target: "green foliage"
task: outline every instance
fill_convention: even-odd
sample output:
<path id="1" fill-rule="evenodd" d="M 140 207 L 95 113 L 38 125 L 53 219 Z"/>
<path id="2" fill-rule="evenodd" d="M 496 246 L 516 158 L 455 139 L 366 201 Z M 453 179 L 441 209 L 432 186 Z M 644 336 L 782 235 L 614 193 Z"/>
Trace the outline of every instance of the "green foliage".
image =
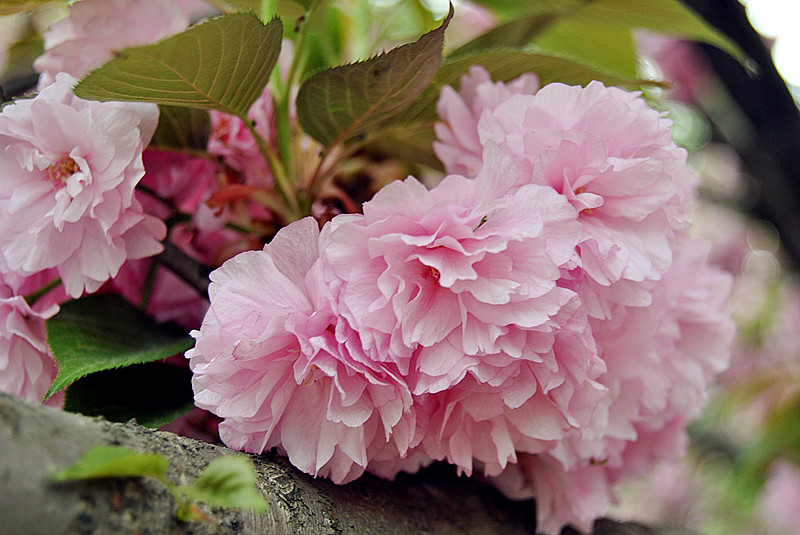
<path id="1" fill-rule="evenodd" d="M 137 101 L 201 109 L 216 109 L 245 118 L 250 107 L 262 92 L 267 83 L 280 51 L 282 26 L 278 18 L 265 25 L 255 14 L 237 13 L 215 18 L 153 45 L 131 48 L 118 52 L 116 57 L 86 76 L 73 90 L 81 98 L 105 101 Z"/>
<path id="2" fill-rule="evenodd" d="M 138 364 L 122 368 L 97 372 L 82 378 L 70 385 L 66 392 L 64 406 L 65 410 L 91 416 L 102 416 L 108 421 L 124 423 L 134 418 L 139 425 L 152 428 L 158 428 L 174 420 L 191 410 L 194 406 L 191 382 L 191 371 L 179 366 L 157 362 L 142 364 Z"/>
<path id="3" fill-rule="evenodd" d="M 155 148 L 166 148 L 180 150 L 206 149 L 210 133 L 210 120 L 208 111 L 176 106 L 161 105 L 158 126 L 149 146 Z"/>
<path id="4" fill-rule="evenodd" d="M 96 445 L 87 451 L 84 456 L 69 467 L 55 474 L 54 479 L 59 482 L 84 479 L 128 477 L 142 477 L 149 476 L 161 480 L 166 480 L 167 471 L 169 463 L 162 455 L 142 453 L 121 446 L 105 445 Z"/>
<path id="5" fill-rule="evenodd" d="M 59 313 L 47 321 L 47 340 L 59 366 L 59 374 L 47 394 L 48 397 L 81 377 L 97 372 L 142 363 L 160 360 L 185 351 L 193 345 L 193 339 L 185 334 L 157 324 L 153 320 L 119 296 L 107 294 L 86 297 L 63 304 Z"/>
<path id="6" fill-rule="evenodd" d="M 258 513 L 264 512 L 268 506 L 256 486 L 256 475 L 252 464 L 246 457 L 239 455 L 229 455 L 217 458 L 208 465 L 192 485 L 178 487 L 179 491 L 191 499 L 222 507 L 233 507 L 252 510 Z"/>
<path id="7" fill-rule="evenodd" d="M 452 15 L 452 11 L 441 27 L 424 35 L 416 42 L 404 45 L 365 61 L 320 72 L 310 78 L 301 86 L 297 99 L 297 113 L 300 124 L 307 133 L 328 147 L 366 133 L 404 111 L 425 89 L 431 82 L 440 64 L 445 30 Z"/>
<path id="8" fill-rule="evenodd" d="M 104 478 L 152 477 L 165 484 L 178 501 L 177 518 L 184 522 L 197 519 L 208 519 L 203 515 L 198 513 L 192 502 L 199 501 L 220 507 L 251 510 L 256 513 L 263 513 L 267 508 L 267 504 L 256 485 L 256 474 L 252 464 L 245 456 L 239 455 L 222 456 L 211 462 L 191 485 L 176 486 L 166 477 L 170 462 L 160 454 L 141 453 L 122 446 L 98 445 L 91 448 L 76 463 L 53 475 L 53 479 L 58 482 Z"/>

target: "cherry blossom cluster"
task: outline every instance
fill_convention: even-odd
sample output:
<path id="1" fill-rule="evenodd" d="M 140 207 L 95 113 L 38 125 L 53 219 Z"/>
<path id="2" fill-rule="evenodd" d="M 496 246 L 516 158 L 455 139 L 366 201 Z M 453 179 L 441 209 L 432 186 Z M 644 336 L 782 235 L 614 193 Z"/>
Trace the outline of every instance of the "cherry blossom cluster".
<path id="1" fill-rule="evenodd" d="M 212 274 L 210 309 L 189 353 L 197 404 L 224 418 L 219 431 L 227 445 L 255 453 L 276 447 L 302 470 L 343 484 L 367 471 L 386 477 L 444 459 L 468 475 L 477 469 L 513 498 L 536 497 L 541 530 L 552 533 L 568 522 L 585 529 L 611 503 L 616 482 L 649 471 L 658 460 L 678 458 L 686 444 L 685 425 L 697 413 L 712 377 L 726 367 L 733 326 L 725 302 L 732 280 L 708 264 L 709 246 L 686 235 L 695 177 L 686 167 L 686 153 L 672 142 L 668 120 L 635 95 L 594 82 L 585 88 L 553 84 L 540 88 L 530 75 L 508 84 L 495 83 L 478 67 L 461 80 L 460 93 L 446 86 L 439 102 L 436 151 L 449 174 L 432 189 L 412 177 L 383 187 L 358 213 L 337 215 L 320 230 L 309 218 L 287 226 L 261 251 L 239 254 Z"/>

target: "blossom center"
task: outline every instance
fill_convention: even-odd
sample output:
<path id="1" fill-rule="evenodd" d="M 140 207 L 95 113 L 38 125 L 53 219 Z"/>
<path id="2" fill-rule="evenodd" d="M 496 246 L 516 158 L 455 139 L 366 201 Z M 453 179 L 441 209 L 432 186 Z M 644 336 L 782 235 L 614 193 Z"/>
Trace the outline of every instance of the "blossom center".
<path id="1" fill-rule="evenodd" d="M 80 170 L 78 164 L 70 156 L 64 156 L 55 163 L 50 165 L 48 168 L 48 180 L 57 188 L 63 188 L 66 182 L 72 175 Z"/>
<path id="2" fill-rule="evenodd" d="M 434 279 L 438 281 L 440 278 L 440 272 L 436 268 L 429 266 L 429 270 L 431 275 Z"/>

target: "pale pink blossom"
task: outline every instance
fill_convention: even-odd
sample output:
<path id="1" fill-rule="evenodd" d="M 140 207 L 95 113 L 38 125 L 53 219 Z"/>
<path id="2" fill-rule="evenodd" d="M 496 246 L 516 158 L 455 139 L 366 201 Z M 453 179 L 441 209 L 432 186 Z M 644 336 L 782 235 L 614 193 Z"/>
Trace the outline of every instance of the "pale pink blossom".
<path id="1" fill-rule="evenodd" d="M 432 459 L 447 459 L 465 473 L 471 473 L 476 460 L 486 473 L 497 473 L 515 458 L 516 450 L 540 452 L 562 437 L 566 430 L 589 423 L 595 402 L 606 393 L 593 379 L 606 369 L 599 358 L 577 295 L 557 285 L 561 267 L 571 263 L 578 238 L 575 214 L 566 200 L 547 186 L 529 185 L 502 196 L 517 169 L 507 157 L 498 152 L 475 180 L 451 174 L 430 191 L 413 178 L 387 185 L 364 208 L 364 215 L 335 216 L 324 234 L 323 259 L 340 307 L 340 314 L 358 331 L 365 350 L 374 359 L 396 365 L 414 391 L 419 424 L 425 427 L 420 450 Z"/>
<path id="2" fill-rule="evenodd" d="M 41 403 L 46 393 L 56 376 L 58 369 L 46 341 L 45 320 L 53 316 L 59 309 L 52 299 L 41 299 L 33 309 L 24 298 L 26 292 L 35 291 L 38 284 L 46 282 L 43 277 L 37 276 L 27 280 L 12 275 L 6 276 L 0 274 L 0 391 L 21 397 L 32 402 Z"/>
<path id="3" fill-rule="evenodd" d="M 685 452 L 687 441 L 685 427 L 698 413 L 705 399 L 711 380 L 727 366 L 734 329 L 726 299 L 730 291 L 731 277 L 708 264 L 709 244 L 685 239 L 680 244 L 674 263 L 653 289 L 653 303 L 647 307 L 616 307 L 611 318 L 589 320 L 608 371 L 596 379 L 608 389 L 609 395 L 597 401 L 591 425 L 568 431 L 560 442 L 547 451 L 548 481 L 569 481 L 591 471 L 597 487 L 576 488 L 571 498 L 561 494 L 568 506 L 552 508 L 552 496 L 546 497 L 539 517 L 553 534 L 561 524 L 584 525 L 592 517 L 601 515 L 613 496 L 614 487 L 622 480 L 651 473 L 662 461 L 677 461 Z M 529 471 L 529 465 L 510 466 L 511 475 L 501 474 L 498 484 L 506 492 L 509 478 L 519 483 L 521 476 L 529 485 L 516 487 L 512 496 L 536 495 L 538 508 L 541 474 Z M 523 474 L 513 476 L 515 469 Z"/>
<path id="4" fill-rule="evenodd" d="M 434 128 L 437 138 L 433 146 L 434 152 L 444 165 L 446 171 L 451 174 L 460 174 L 471 178 L 477 175 L 482 165 L 483 146 L 478 131 L 478 122 L 483 112 L 495 108 L 514 94 L 534 94 L 539 88 L 539 78 L 530 72 L 506 84 L 501 82 L 493 83 L 487 71 L 482 66 L 473 66 L 468 73 L 461 77 L 458 92 L 451 86 L 443 87 L 437 106 L 437 111 L 441 122 L 435 123 Z"/>
<path id="5" fill-rule="evenodd" d="M 410 380 L 416 394 L 441 391 L 459 382 L 469 369 L 481 365 L 481 356 L 504 352 L 514 358 L 541 358 L 526 345 L 527 332 L 550 332 L 558 326 L 554 319 L 575 294 L 557 286 L 560 268 L 571 260 L 579 234 L 573 208 L 550 188 L 532 185 L 503 198 L 493 193 L 515 169 L 503 155 L 483 168 L 485 173 L 476 180 L 451 175 L 430 191 L 413 178 L 386 186 L 365 206 L 363 215 L 339 215 L 331 222 L 323 254 L 343 315 L 359 333 L 367 351 L 380 360 L 394 362 Z"/>
<path id="6" fill-rule="evenodd" d="M 187 352 L 192 370 L 196 404 L 224 418 L 219 428 L 222 440 L 230 447 L 256 453 L 278 446 L 295 466 L 309 474 L 329 477 L 336 483 L 348 482 L 362 474 L 371 457 L 389 445 L 398 457 L 406 454 L 415 433 L 410 391 L 391 368 L 371 361 L 363 355 L 357 334 L 339 316 L 323 276 L 319 258 L 317 223 L 310 217 L 283 228 L 263 250 L 241 253 L 211 274 L 211 306 L 200 330 L 192 333 L 197 341 L 195 348 Z"/>
<path id="7" fill-rule="evenodd" d="M 533 95 L 513 95 L 492 110 L 482 114 L 478 127 L 482 146 L 495 144 L 521 166 L 519 185 L 530 183 L 548 185 L 567 198 L 578 212 L 584 234 L 579 245 L 580 271 L 570 276 L 582 280 L 577 286 L 591 317 L 608 317 L 614 304 L 647 306 L 651 298 L 648 286 L 639 283 L 658 280 L 671 265 L 675 242 L 687 228 L 687 209 L 696 178 L 686 167 L 686 151 L 677 147 L 672 140 L 669 121 L 634 94 L 593 81 L 585 88 L 550 83 Z"/>
<path id="8" fill-rule="evenodd" d="M 20 100 L 4 108 L 0 116 L 0 229 L 0 269 L 28 275 L 50 268 L 57 268 L 69 295 L 76 298 L 83 293 L 96 291 L 104 281 L 115 276 L 125 259 L 151 256 L 163 250 L 160 241 L 165 235 L 165 226 L 159 219 L 144 214 L 141 205 L 134 197 L 134 188 L 143 175 L 142 151 L 154 132 L 158 117 L 157 106 L 145 104 L 101 103 L 79 99 L 71 93 L 74 78 L 62 74 L 34 99 Z"/>
<path id="9" fill-rule="evenodd" d="M 83 0 L 69 4 L 69 16 L 54 23 L 43 35 L 45 53 L 34 62 L 35 69 L 41 74 L 39 84 L 40 90 L 54 81 L 57 73 L 64 72 L 76 78 L 81 78 L 114 57 L 115 52 L 128 48 L 154 43 L 185 30 L 189 24 L 189 18 L 179 3 L 172 0 Z"/>

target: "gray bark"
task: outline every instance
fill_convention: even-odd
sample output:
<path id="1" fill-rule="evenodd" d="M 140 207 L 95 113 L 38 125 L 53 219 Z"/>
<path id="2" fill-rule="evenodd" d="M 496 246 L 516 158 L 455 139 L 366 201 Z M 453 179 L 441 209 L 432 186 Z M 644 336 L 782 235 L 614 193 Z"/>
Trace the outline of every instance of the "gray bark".
<path id="1" fill-rule="evenodd" d="M 250 456 L 258 472 L 258 485 L 270 506 L 265 514 L 200 506 L 214 521 L 179 523 L 173 516 L 175 504 L 169 491 L 159 482 L 145 478 L 109 479 L 63 483 L 52 482 L 52 474 L 72 464 L 95 444 L 118 444 L 140 451 L 162 454 L 170 460 L 169 478 L 176 484 L 188 484 L 214 457 L 235 453 L 227 448 L 129 424 L 118 424 L 34 405 L 0 393 L 0 534 L 18 535 L 99 534 L 363 534 L 534 534 L 535 516 L 533 502 L 510 502 L 473 478 L 459 478 L 446 466 L 434 467 L 416 475 L 403 475 L 392 483 L 366 475 L 350 485 L 337 486 L 324 479 L 315 479 L 300 473 L 279 456 Z M 604 520 L 595 525 L 596 535 L 643 535 L 669 532 Z"/>

